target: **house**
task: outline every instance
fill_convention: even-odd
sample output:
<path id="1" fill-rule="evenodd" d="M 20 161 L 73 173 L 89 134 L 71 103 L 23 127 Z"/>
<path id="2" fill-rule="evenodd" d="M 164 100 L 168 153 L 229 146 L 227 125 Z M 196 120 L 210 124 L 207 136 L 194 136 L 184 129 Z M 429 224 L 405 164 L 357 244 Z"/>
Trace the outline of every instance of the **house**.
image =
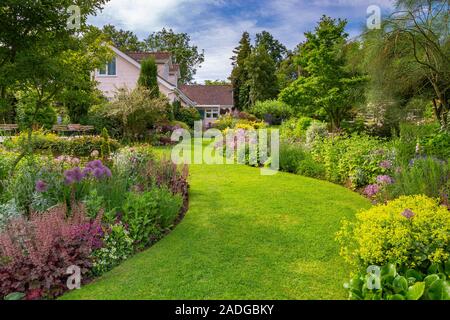
<path id="1" fill-rule="evenodd" d="M 138 80 L 140 73 L 141 61 L 149 57 L 153 57 L 157 65 L 158 73 L 158 82 L 160 92 L 167 96 L 171 103 L 179 101 L 183 107 L 194 107 L 198 109 L 204 120 L 204 124 L 208 126 L 223 113 L 233 108 L 233 94 L 231 86 L 180 85 L 179 86 L 180 70 L 179 65 L 174 63 L 172 59 L 172 54 L 168 52 L 123 52 L 114 47 L 111 47 L 115 55 L 111 62 L 101 69 L 95 71 L 93 76 L 98 85 L 98 89 L 109 99 L 113 99 L 118 89 L 123 88 L 134 89 L 137 85 Z"/>
<path id="2" fill-rule="evenodd" d="M 208 127 L 213 122 L 222 114 L 232 111 L 234 107 L 232 85 L 181 85 L 180 89 L 189 99 L 195 103 L 195 106 L 198 110 L 204 122 L 204 126 Z"/>

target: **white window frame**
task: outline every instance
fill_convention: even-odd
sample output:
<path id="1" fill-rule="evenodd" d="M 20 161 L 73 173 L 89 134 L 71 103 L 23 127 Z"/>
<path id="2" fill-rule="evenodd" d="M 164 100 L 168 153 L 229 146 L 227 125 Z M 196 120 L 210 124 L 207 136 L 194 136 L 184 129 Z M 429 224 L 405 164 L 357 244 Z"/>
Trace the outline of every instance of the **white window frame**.
<path id="1" fill-rule="evenodd" d="M 115 62 L 115 74 L 109 74 L 109 63 L 105 64 L 105 68 L 104 69 L 105 73 L 100 73 L 101 71 L 99 68 L 97 71 L 97 76 L 102 77 L 117 77 L 117 60 L 115 56 L 113 59 Z"/>
<path id="2" fill-rule="evenodd" d="M 209 107 L 205 108 L 205 119 L 218 119 L 220 115 L 220 107 Z"/>

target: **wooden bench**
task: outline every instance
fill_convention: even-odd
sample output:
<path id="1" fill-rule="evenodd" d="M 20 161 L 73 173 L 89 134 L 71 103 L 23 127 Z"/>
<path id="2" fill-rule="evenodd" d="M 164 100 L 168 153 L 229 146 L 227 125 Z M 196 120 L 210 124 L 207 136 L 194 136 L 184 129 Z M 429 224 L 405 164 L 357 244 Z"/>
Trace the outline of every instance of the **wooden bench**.
<path id="1" fill-rule="evenodd" d="M 94 126 L 86 126 L 78 124 L 71 124 L 67 125 L 55 125 L 52 127 L 52 131 L 59 133 L 86 133 L 94 130 Z"/>
<path id="2" fill-rule="evenodd" d="M 8 134 L 8 135 L 12 135 L 16 133 L 17 132 L 19 128 L 18 125 L 14 124 L 0 124 L 0 136 Z"/>

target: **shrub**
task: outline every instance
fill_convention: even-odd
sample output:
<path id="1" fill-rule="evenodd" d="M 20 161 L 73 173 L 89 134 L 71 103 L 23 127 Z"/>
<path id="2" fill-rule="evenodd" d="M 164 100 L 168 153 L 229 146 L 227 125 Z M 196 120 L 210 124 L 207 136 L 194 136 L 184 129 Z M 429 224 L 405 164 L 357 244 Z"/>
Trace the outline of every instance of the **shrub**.
<path id="1" fill-rule="evenodd" d="M 178 105 L 174 105 L 174 114 L 175 120 L 182 122 L 186 124 L 191 128 L 195 127 L 194 126 L 194 122 L 197 121 L 201 120 L 201 118 L 200 114 L 196 108 L 188 107 L 183 107 Z"/>
<path id="2" fill-rule="evenodd" d="M 301 145 L 297 144 L 281 143 L 280 148 L 279 158 L 279 162 L 280 170 L 287 172 L 293 173 L 297 172 L 301 162 L 307 158 L 307 153 Z"/>
<path id="3" fill-rule="evenodd" d="M 345 220 L 337 238 L 341 246 L 341 255 L 351 264 L 363 269 L 371 265 L 384 265 L 389 263 L 398 264 L 400 268 L 411 268 L 421 271 L 427 270 L 432 264 L 445 262 L 450 257 L 450 212 L 435 200 L 422 195 L 416 196 L 403 196 L 384 205 L 378 205 L 366 211 L 361 212 L 356 215 L 356 221 L 352 222 Z"/>
<path id="4" fill-rule="evenodd" d="M 434 125 L 418 125 L 405 123 L 401 123 L 400 128 L 399 137 L 393 141 L 394 143 L 396 151 L 396 161 L 399 166 L 403 166 L 408 165 L 409 161 L 414 158 L 417 152 L 416 147 L 419 143 L 420 146 L 420 141 L 426 137 L 431 136 L 438 130 L 438 126 Z"/>
<path id="5" fill-rule="evenodd" d="M 304 117 L 299 118 L 293 118 L 288 120 L 283 123 L 280 129 L 281 138 L 288 141 L 297 142 L 304 142 L 306 137 L 306 130 L 311 126 L 314 121 L 312 118 Z"/>
<path id="6" fill-rule="evenodd" d="M 310 154 L 307 154 L 305 158 L 298 164 L 296 172 L 297 174 L 313 178 L 319 179 L 323 179 L 325 176 L 325 167 L 321 164 L 315 161 L 314 160 Z"/>
<path id="7" fill-rule="evenodd" d="M 265 101 L 259 101 L 253 106 L 251 108 L 250 112 L 256 116 L 261 119 L 265 119 L 265 121 L 273 125 L 277 125 L 281 124 L 284 120 L 288 119 L 292 116 L 293 112 L 292 108 L 283 102 L 276 100 L 267 100 Z"/>
<path id="8" fill-rule="evenodd" d="M 67 268 L 73 265 L 80 267 L 82 275 L 86 274 L 92 263 L 91 254 L 93 250 L 100 247 L 103 233 L 100 224 L 101 217 L 93 221 L 86 218 L 83 208 L 79 206 L 70 217 L 66 219 L 67 211 L 64 206 L 60 206 L 44 214 L 33 214 L 28 221 L 22 217 L 12 220 L 0 234 L 0 297 L 13 292 L 21 292 L 26 293 L 28 297 L 38 298 L 43 297 L 51 298 L 61 294 L 66 290 Z"/>
<path id="9" fill-rule="evenodd" d="M 423 148 L 424 153 L 429 156 L 434 156 L 440 159 L 445 160 L 450 159 L 450 133 L 446 132 L 441 133 L 430 136 L 422 138 L 420 144 Z"/>
<path id="10" fill-rule="evenodd" d="M 51 128 L 56 122 L 57 115 L 55 110 L 49 102 L 43 103 L 40 101 L 39 94 L 35 91 L 31 90 L 26 93 L 24 92 L 17 93 L 17 98 L 18 102 L 17 109 L 17 118 L 16 120 L 22 130 L 26 130 L 30 128 L 38 128 L 43 127 L 47 129 L 51 129 Z"/>
<path id="11" fill-rule="evenodd" d="M 328 131 L 327 124 L 319 122 L 313 122 L 308 128 L 306 132 L 306 145 L 308 148 L 312 148 L 315 142 L 328 136 Z"/>
<path id="12" fill-rule="evenodd" d="M 103 244 L 102 248 L 97 249 L 92 253 L 93 261 L 92 269 L 91 271 L 93 275 L 98 276 L 105 273 L 133 254 L 133 241 L 129 235 L 129 233 L 121 223 L 112 225 L 103 238 Z"/>
<path id="13" fill-rule="evenodd" d="M 100 151 L 105 148 L 112 152 L 118 149 L 120 145 L 115 139 L 105 138 L 98 136 L 87 136 L 63 137 L 50 133 L 45 133 L 41 131 L 35 131 L 32 136 L 31 144 L 34 151 L 39 152 L 49 152 L 55 155 L 69 155 L 79 157 L 89 157 L 93 151 Z M 18 136 L 13 138 L 10 148 L 16 148 L 23 151 L 28 145 L 28 138 L 26 133 L 23 133 Z"/>
<path id="14" fill-rule="evenodd" d="M 450 179 L 450 165 L 446 162 L 429 157 L 425 157 L 423 158 L 417 158 L 412 160 L 409 166 L 404 167 L 397 170 L 394 175 L 394 183 L 386 187 L 387 198 L 392 199 L 402 195 L 415 195 L 422 194 L 436 198 L 448 192 L 447 186 Z"/>
<path id="15" fill-rule="evenodd" d="M 222 131 L 228 128 L 234 128 L 238 120 L 239 119 L 234 118 L 231 114 L 226 114 L 222 116 L 217 120 L 213 123 L 213 127 L 218 129 Z"/>
<path id="16" fill-rule="evenodd" d="M 104 128 L 112 138 L 118 139 L 122 138 L 123 128 L 120 120 L 116 117 L 112 116 L 108 114 L 109 104 L 107 103 L 103 103 L 101 104 L 90 106 L 87 116 L 83 117 L 80 121 L 81 124 L 94 126 L 96 134 L 100 134 Z"/>
<path id="17" fill-rule="evenodd" d="M 182 201 L 181 196 L 173 194 L 166 189 L 155 188 L 150 191 L 142 193 L 129 192 L 127 196 L 123 208 L 122 222 L 127 225 L 135 246 L 138 249 L 143 249 L 158 240 L 170 224 L 174 222 L 182 206 Z"/>
<path id="18" fill-rule="evenodd" d="M 122 134 L 124 138 L 132 141 L 142 139 L 148 135 L 148 130 L 152 128 L 154 124 L 167 118 L 167 111 L 169 103 L 166 97 L 159 96 L 152 98 L 149 91 L 149 90 L 139 87 L 134 90 L 130 91 L 123 89 L 119 90 L 115 98 L 115 100 L 109 103 L 107 112 L 109 116 L 119 120 L 123 129 Z"/>
<path id="19" fill-rule="evenodd" d="M 376 182 L 376 178 L 389 172 L 391 168 L 388 168 L 382 165 L 386 160 L 392 162 L 393 156 L 389 146 L 381 140 L 367 136 L 352 135 L 354 136 L 333 136 L 326 138 L 316 140 L 312 147 L 312 153 L 317 161 L 324 164 L 326 171 L 326 179 L 332 182 L 342 184 L 349 184 L 350 187 L 355 188 L 361 187 Z"/>

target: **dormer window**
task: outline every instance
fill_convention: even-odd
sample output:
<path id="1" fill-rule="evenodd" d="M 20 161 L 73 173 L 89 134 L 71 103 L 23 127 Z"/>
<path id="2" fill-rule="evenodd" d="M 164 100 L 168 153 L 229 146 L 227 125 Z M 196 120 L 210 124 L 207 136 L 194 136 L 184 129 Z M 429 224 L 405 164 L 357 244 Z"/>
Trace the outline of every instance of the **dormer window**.
<path id="1" fill-rule="evenodd" d="M 116 58 L 113 58 L 113 60 L 107 64 L 106 64 L 104 68 L 99 69 L 98 74 L 102 76 L 116 76 Z"/>

